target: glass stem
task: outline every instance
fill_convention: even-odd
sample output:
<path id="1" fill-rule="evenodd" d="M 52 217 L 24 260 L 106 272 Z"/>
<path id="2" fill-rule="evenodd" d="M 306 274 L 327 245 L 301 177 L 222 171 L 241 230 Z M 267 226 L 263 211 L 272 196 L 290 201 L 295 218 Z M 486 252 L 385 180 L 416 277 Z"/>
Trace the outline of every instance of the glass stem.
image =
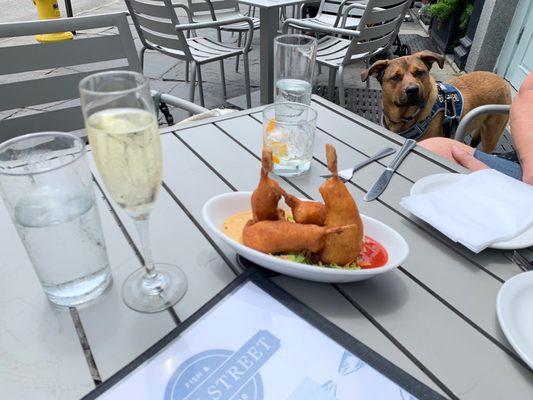
<path id="1" fill-rule="evenodd" d="M 149 235 L 149 221 L 148 217 L 140 219 L 134 219 L 135 223 L 139 236 L 142 250 L 142 254 L 144 261 L 144 266 L 146 270 L 147 274 L 147 278 L 154 278 L 156 275 L 156 273 L 152 257 Z"/>

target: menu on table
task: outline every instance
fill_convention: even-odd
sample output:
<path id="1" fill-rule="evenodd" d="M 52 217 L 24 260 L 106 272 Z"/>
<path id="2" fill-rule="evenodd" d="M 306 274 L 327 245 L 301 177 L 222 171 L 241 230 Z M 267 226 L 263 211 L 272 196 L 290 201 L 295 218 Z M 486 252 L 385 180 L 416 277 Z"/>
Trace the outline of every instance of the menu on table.
<path id="1" fill-rule="evenodd" d="M 107 399 L 222 400 L 294 400 L 377 399 L 390 400 L 441 399 L 442 397 L 303 305 L 262 276 L 258 271 L 239 278 L 214 300 L 148 351 L 88 395 L 87 399 Z"/>

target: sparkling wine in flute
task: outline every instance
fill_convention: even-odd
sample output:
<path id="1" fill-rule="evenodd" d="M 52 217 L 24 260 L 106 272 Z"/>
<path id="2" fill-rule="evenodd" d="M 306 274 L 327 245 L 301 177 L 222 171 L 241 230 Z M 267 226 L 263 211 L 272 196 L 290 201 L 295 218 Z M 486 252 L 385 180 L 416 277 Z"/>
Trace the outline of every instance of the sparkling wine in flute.
<path id="1" fill-rule="evenodd" d="M 142 267 L 133 271 L 124 282 L 122 288 L 122 298 L 128 307 L 141 312 L 158 312 L 173 306 L 183 297 L 187 289 L 187 279 L 183 271 L 174 264 L 153 262 L 149 234 L 149 215 L 157 199 L 162 181 L 162 154 L 159 128 L 157 122 L 154 103 L 148 80 L 141 74 L 131 71 L 106 71 L 87 76 L 79 84 L 82 109 L 93 157 L 102 180 L 111 197 L 118 206 L 133 218 L 138 235 L 137 244 L 142 255 Z M 159 229 L 165 229 L 165 224 L 160 224 Z"/>
<path id="2" fill-rule="evenodd" d="M 161 147 L 157 122 L 154 113 L 139 108 L 112 108 L 93 113 L 87 120 L 87 130 L 94 158 L 107 189 L 115 201 L 134 218 L 146 218 L 158 196 L 162 179 L 162 160 Z"/>

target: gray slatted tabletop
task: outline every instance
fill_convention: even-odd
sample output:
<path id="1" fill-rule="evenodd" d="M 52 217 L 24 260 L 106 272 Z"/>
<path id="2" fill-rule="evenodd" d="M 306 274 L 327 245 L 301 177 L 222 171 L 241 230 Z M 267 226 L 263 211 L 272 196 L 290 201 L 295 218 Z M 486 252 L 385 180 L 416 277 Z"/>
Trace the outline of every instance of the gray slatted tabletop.
<path id="1" fill-rule="evenodd" d="M 22 399 L 70 399 L 79 397 L 120 369 L 203 305 L 240 273 L 233 250 L 207 232 L 201 217 L 202 205 L 212 196 L 229 191 L 252 190 L 257 185 L 262 138 L 260 109 L 252 109 L 186 126 L 162 136 L 164 159 L 164 183 L 151 220 L 153 250 L 156 260 L 173 262 L 185 269 L 190 287 L 184 299 L 168 312 L 148 315 L 130 311 L 120 299 L 120 285 L 130 271 L 140 265 L 137 239 L 131 220 L 108 199 L 98 180 L 95 184 L 115 283 L 94 305 L 69 312 L 57 310 L 46 301 L 29 261 L 4 208 L 0 207 L 2 255 L 0 259 L 0 383 L 3 397 Z M 312 283 L 278 275 L 273 281 L 340 327 L 429 386 L 451 399 L 524 399 L 533 397 L 533 374 L 517 356 L 502 334 L 495 316 L 496 295 L 503 282 L 520 272 L 504 252 L 491 250 L 475 255 L 456 245 L 420 221 L 415 220 L 397 204 L 408 193 L 412 184 L 425 175 L 453 171 L 456 167 L 417 147 L 404 162 L 384 193 L 377 201 L 366 203 L 361 199 L 391 158 L 384 159 L 359 171 L 347 186 L 359 205 L 361 212 L 381 220 L 401 233 L 409 243 L 412 253 L 398 270 L 364 282 L 338 285 Z M 319 199 L 320 174 L 326 173 L 324 143 L 333 143 L 337 149 L 341 168 L 352 165 L 386 146 L 400 147 L 402 139 L 314 95 L 312 105 L 319 112 L 312 170 L 306 176 L 279 180 L 285 189 L 298 196 Z"/>

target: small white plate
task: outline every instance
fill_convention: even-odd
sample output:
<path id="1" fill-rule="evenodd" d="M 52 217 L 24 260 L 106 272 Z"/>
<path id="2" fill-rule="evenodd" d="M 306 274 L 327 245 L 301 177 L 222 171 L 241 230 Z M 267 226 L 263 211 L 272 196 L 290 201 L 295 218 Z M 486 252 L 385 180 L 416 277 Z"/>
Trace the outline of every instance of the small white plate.
<path id="1" fill-rule="evenodd" d="M 497 297 L 497 316 L 501 327 L 508 340 L 514 349 L 523 360 L 533 369 L 533 271 L 528 271 L 517 275 L 510 279 L 501 287 Z"/>
<path id="2" fill-rule="evenodd" d="M 401 235 L 388 226 L 370 217 L 361 215 L 366 235 L 376 240 L 384 246 L 388 253 L 388 261 L 386 265 L 377 268 L 356 270 L 327 268 L 314 265 L 308 265 L 284 260 L 255 250 L 241 244 L 227 236 L 221 229 L 224 221 L 229 217 L 239 212 L 251 210 L 251 192 L 234 192 L 216 196 L 207 201 L 202 210 L 202 216 L 211 231 L 232 247 L 237 253 L 249 260 L 263 267 L 279 273 L 307 280 L 322 282 L 333 282 L 337 283 L 364 280 L 389 271 L 400 265 L 405 259 L 409 252 L 409 247 Z"/>
<path id="3" fill-rule="evenodd" d="M 442 174 L 436 174 L 427 176 L 417 181 L 411 188 L 410 195 L 428 193 L 443 188 L 443 187 L 457 182 L 466 175 L 455 173 L 444 173 Z M 532 228 L 510 240 L 498 242 L 491 245 L 490 248 L 496 249 L 509 250 L 521 249 L 533 246 L 533 228 Z"/>

